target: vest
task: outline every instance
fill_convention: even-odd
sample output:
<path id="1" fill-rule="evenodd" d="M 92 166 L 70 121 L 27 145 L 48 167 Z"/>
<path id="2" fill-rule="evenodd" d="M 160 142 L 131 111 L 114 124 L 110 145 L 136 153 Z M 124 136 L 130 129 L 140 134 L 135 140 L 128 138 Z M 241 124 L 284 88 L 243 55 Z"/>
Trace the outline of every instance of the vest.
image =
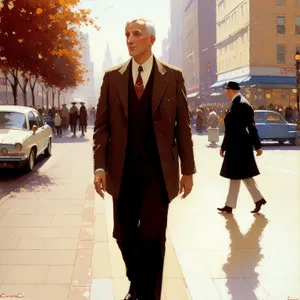
<path id="1" fill-rule="evenodd" d="M 152 95 L 154 79 L 154 71 L 155 61 L 154 61 L 152 70 L 148 81 L 141 99 L 138 99 L 135 89 L 132 74 L 132 66 L 130 63 L 129 76 L 128 101 L 128 136 L 126 157 L 132 165 L 141 161 L 149 161 L 155 165 L 160 164 L 159 156 L 153 124 L 152 115 Z"/>

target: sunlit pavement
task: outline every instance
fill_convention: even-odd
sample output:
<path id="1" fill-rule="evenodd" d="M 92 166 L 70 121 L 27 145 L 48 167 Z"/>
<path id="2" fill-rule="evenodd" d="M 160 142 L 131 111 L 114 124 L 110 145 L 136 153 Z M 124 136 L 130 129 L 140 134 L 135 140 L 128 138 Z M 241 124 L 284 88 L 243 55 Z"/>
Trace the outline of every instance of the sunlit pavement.
<path id="1" fill-rule="evenodd" d="M 265 147 L 264 155 L 257 160 L 262 175 L 257 177 L 258 186 L 268 202 L 260 215 L 254 216 L 249 212 L 255 207 L 246 189 L 242 187 L 237 208 L 232 216 L 217 214 L 216 208 L 224 204 L 229 182 L 218 175 L 222 161 L 217 148 L 208 146 L 207 137 L 194 135 L 194 139 L 198 173 L 195 177 L 195 187 L 189 198 L 185 200 L 177 199 L 172 203 L 169 217 L 167 250 L 163 289 L 163 300 L 219 300 L 255 300 L 300 300 L 300 147 L 270 145 Z M 120 253 L 111 235 L 112 229 L 112 204 L 109 196 L 104 200 L 95 195 L 93 186 L 91 129 L 86 138 L 55 138 L 52 157 L 46 161 L 40 158 L 35 172 L 30 175 L 20 176 L 15 172 L 2 173 L 0 177 L 0 292 L 8 299 L 14 299 L 21 295 L 26 300 L 84 300 L 121 300 L 129 289 Z"/>
<path id="2" fill-rule="evenodd" d="M 250 212 L 254 207 L 251 197 L 244 186 L 242 186 L 237 208 L 232 215 L 224 215 L 217 213 L 216 208 L 224 205 L 229 182 L 218 175 L 222 161 L 219 155 L 219 148 L 209 148 L 206 136 L 194 136 L 198 174 L 195 177 L 195 185 L 191 196 L 186 201 L 178 200 L 173 203 L 169 219 L 169 230 L 190 295 L 193 300 L 207 299 L 216 300 L 220 299 L 245 300 L 273 300 L 300 299 L 300 148 L 287 145 L 282 147 L 275 144 L 264 145 L 264 155 L 256 159 L 261 173 L 256 179 L 261 191 L 268 202 L 266 206 L 262 208 L 262 214 L 253 216 Z"/>

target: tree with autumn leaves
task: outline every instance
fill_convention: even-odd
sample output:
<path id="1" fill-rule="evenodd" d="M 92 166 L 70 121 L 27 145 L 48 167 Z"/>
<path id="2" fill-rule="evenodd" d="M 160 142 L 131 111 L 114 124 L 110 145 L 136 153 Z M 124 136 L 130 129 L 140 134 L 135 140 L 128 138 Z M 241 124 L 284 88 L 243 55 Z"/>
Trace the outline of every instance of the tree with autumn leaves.
<path id="1" fill-rule="evenodd" d="M 93 26 L 98 29 L 90 15 L 90 11 L 77 8 L 81 0 L 12 0 L 10 1 L 0 0 L 0 68 L 10 84 L 12 88 L 14 99 L 14 105 L 18 104 L 18 86 L 23 91 L 24 97 L 24 105 L 27 105 L 26 95 L 28 86 L 32 93 L 33 105 L 35 105 L 34 100 L 34 91 L 37 82 L 42 82 L 44 86 L 47 90 L 51 89 L 59 94 L 64 90 L 68 89 L 72 89 L 84 82 L 84 75 L 86 71 L 80 62 L 82 46 L 80 31 L 81 26 Z"/>

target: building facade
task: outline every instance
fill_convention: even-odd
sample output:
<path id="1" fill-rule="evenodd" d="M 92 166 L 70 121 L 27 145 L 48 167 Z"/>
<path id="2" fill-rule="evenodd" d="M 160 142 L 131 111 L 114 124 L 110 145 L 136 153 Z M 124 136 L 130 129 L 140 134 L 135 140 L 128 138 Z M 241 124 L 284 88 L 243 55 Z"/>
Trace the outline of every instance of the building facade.
<path id="1" fill-rule="evenodd" d="M 215 49 L 216 37 L 216 27 L 215 0 L 186 0 L 185 3 L 183 13 L 183 39 L 182 43 L 183 55 L 183 71 L 186 82 L 188 97 L 193 98 L 197 97 L 200 102 L 209 101 L 211 91 L 210 86 L 216 81 L 216 53 Z"/>
<path id="2" fill-rule="evenodd" d="M 184 0 L 183 12 L 182 35 L 182 44 L 183 66 L 182 70 L 184 75 L 188 98 L 194 98 L 199 92 L 199 53 L 199 42 L 198 19 L 198 0 Z"/>
<path id="3" fill-rule="evenodd" d="M 287 106 L 296 104 L 295 54 L 300 48 L 300 0 L 266 0 L 262 1 L 256 0 L 217 0 L 216 6 L 217 26 L 217 40 L 216 44 L 217 62 L 217 81 L 210 87 L 214 89 L 223 88 L 228 80 L 238 81 L 243 87 L 247 97 L 255 107 L 275 105 Z"/>
<path id="4" fill-rule="evenodd" d="M 183 4 L 185 0 L 170 0 L 170 22 L 169 47 L 169 64 L 173 65 L 181 69 L 183 68 L 182 44 L 182 32 L 183 10 Z"/>

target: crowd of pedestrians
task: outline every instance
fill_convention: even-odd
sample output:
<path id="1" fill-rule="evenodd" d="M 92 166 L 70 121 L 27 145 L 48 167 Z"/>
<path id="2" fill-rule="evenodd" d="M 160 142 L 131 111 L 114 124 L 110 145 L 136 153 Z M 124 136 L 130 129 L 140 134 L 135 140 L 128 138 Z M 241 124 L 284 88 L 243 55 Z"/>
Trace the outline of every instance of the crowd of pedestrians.
<path id="1" fill-rule="evenodd" d="M 212 125 L 210 121 L 212 115 L 215 115 L 216 121 L 221 133 L 224 133 L 224 120 L 228 107 L 228 103 L 203 103 L 197 107 L 190 107 L 191 119 L 191 124 L 199 134 L 206 133 L 207 129 Z M 268 106 L 258 106 L 252 105 L 254 110 L 271 110 L 279 112 L 286 121 L 290 123 L 297 123 L 298 117 L 298 113 L 297 106 L 293 106 L 275 105 L 271 104 Z"/>
<path id="2" fill-rule="evenodd" d="M 63 134 L 63 132 L 67 132 L 69 128 L 74 137 L 76 137 L 77 131 L 81 131 L 81 136 L 85 136 L 86 131 L 88 125 L 93 125 L 95 117 L 95 108 L 91 107 L 87 109 L 84 102 L 72 102 L 69 109 L 66 104 L 63 104 L 61 108 L 53 107 L 49 108 L 49 109 L 37 107 L 37 109 L 47 123 L 53 130 L 54 134 L 61 137 Z M 78 109 L 78 104 L 81 106 Z"/>

